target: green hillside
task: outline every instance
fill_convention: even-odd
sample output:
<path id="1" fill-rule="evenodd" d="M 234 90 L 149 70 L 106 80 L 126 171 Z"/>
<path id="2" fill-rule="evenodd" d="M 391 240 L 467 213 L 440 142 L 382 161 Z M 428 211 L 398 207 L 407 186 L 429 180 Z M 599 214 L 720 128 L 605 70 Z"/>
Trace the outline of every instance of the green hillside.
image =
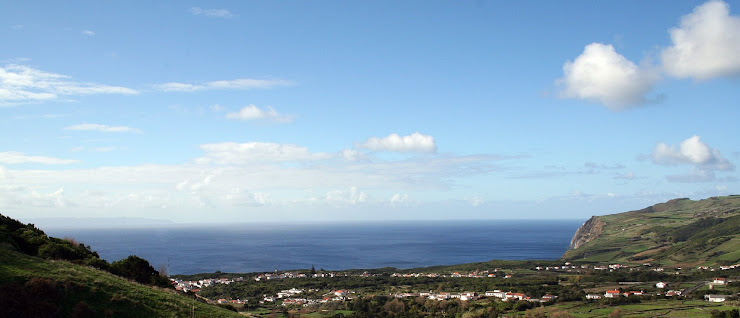
<path id="1" fill-rule="evenodd" d="M 737 264 L 740 260 L 740 195 L 714 197 L 702 200 L 676 199 L 640 210 L 602 216 L 596 216 L 587 221 L 576 233 L 571 243 L 571 248 L 563 255 L 563 259 L 598 262 L 666 265 L 685 266 L 713 266 Z"/>
<path id="2" fill-rule="evenodd" d="M 94 267 L 98 264 L 105 268 L 106 262 L 90 262 L 98 257 L 93 251 L 80 252 L 81 258 L 70 261 L 49 259 L 29 255 L 22 251 L 39 244 L 42 256 L 48 254 L 52 251 L 75 251 L 71 244 L 52 238 L 46 237 L 43 232 L 29 225 L 18 228 L 14 220 L 0 216 L 0 266 L 0 317 L 191 317 L 194 311 L 196 317 L 242 317 L 236 313 L 211 305 L 196 301 L 169 288 L 155 287 L 134 282 Z M 77 258 L 77 254 L 65 255 L 65 258 Z M 28 241 L 17 239 L 24 236 L 32 239 Z M 54 258 L 57 254 L 51 253 L 49 258 Z"/>

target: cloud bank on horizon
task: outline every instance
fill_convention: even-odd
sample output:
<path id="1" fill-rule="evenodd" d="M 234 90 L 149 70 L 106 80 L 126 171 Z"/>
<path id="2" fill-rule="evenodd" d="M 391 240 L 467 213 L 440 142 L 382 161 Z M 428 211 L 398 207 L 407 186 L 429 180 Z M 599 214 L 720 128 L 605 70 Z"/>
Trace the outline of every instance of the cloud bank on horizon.
<path id="1" fill-rule="evenodd" d="M 460 4 L 419 2 L 338 4 L 329 9 L 310 3 L 258 3 L 226 2 L 219 8 L 107 4 L 77 18 L 75 6 L 49 5 L 59 18 L 49 19 L 29 5 L 0 5 L 0 34 L 9 46 L 0 56 L 0 213 L 23 219 L 50 217 L 147 217 L 188 222 L 399 219 L 576 218 L 635 209 L 677 197 L 701 198 L 740 192 L 735 164 L 740 158 L 737 129 L 740 64 L 740 18 L 725 1 L 714 0 L 662 10 L 619 10 L 646 4 L 611 2 L 585 6 L 548 4 L 526 11 L 517 3 Z M 139 24 L 120 27 L 131 13 L 141 19 Z M 558 94 L 537 94 L 554 84 Z M 590 20 L 607 10 L 614 18 Z M 427 16 L 418 16 L 418 4 L 428 9 Z"/>

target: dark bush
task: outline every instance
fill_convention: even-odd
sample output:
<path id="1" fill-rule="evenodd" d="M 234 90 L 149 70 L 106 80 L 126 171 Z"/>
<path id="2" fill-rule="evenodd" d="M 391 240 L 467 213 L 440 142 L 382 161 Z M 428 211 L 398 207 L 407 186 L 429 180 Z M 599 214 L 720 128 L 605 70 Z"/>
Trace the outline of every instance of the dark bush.
<path id="1" fill-rule="evenodd" d="M 132 255 L 127 258 L 114 262 L 110 266 L 111 272 L 122 277 L 128 278 L 140 283 L 145 284 L 161 286 L 168 286 L 169 284 L 168 280 L 160 275 L 146 260 L 134 255 Z"/>

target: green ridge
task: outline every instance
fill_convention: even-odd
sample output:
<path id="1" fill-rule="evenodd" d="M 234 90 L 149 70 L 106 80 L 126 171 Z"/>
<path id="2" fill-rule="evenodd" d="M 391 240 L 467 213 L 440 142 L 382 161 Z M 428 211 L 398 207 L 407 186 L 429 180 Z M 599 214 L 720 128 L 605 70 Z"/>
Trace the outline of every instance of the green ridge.
<path id="1" fill-rule="evenodd" d="M 740 260 L 740 195 L 714 197 L 702 200 L 676 199 L 640 210 L 602 216 L 595 216 L 579 229 L 573 239 L 570 249 L 563 255 L 563 259 L 602 263 L 607 262 L 617 263 L 686 266 L 716 266 L 737 264 Z"/>

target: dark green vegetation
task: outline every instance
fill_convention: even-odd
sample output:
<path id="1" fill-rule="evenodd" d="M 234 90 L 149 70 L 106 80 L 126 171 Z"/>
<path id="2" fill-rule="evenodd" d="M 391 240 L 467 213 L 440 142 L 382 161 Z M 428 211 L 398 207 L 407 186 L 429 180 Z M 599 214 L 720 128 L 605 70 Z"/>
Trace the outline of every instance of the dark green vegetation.
<path id="1" fill-rule="evenodd" d="M 235 313 L 193 300 L 192 296 L 181 295 L 172 289 L 140 284 L 112 274 L 108 270 L 147 284 L 168 285 L 146 261 L 135 256 L 110 264 L 99 258 L 97 254 L 81 243 L 49 237 L 32 225 L 25 225 L 15 220 L 0 215 L 0 317 L 189 317 L 194 309 L 198 317 L 239 317 Z"/>
<path id="2" fill-rule="evenodd" d="M 737 264 L 740 260 L 740 195 L 721 197 L 715 197 L 697 201 L 686 199 L 676 199 L 640 210 L 610 215 L 593 217 L 580 228 L 573 239 L 570 250 L 564 254 L 563 259 L 590 262 L 633 264 L 650 263 L 654 265 L 690 266 L 716 266 Z"/>
<path id="3" fill-rule="evenodd" d="M 528 317 L 605 317 L 619 307 L 624 317 L 712 317 L 712 310 L 725 312 L 737 307 L 737 299 L 721 304 L 704 301 L 704 294 L 719 294 L 736 295 L 740 290 L 740 282 L 732 282 L 724 286 L 715 286 L 711 290 L 706 283 L 718 276 L 728 277 L 731 281 L 740 278 L 740 269 L 717 271 L 691 269 L 681 271 L 677 276 L 675 268 L 668 272 L 658 272 L 643 266 L 612 271 L 580 267 L 552 270 L 536 270 L 530 262 L 509 262 L 502 269 L 499 262 L 490 262 L 496 266 L 491 268 L 484 263 L 477 263 L 478 270 L 493 272 L 498 268 L 497 277 L 473 278 L 448 276 L 456 267 L 433 267 L 435 272 L 448 277 L 392 277 L 391 273 L 404 273 L 408 270 L 382 269 L 369 276 L 356 271 L 338 272 L 336 277 L 302 278 L 288 278 L 280 280 L 257 281 L 250 279 L 248 274 L 241 274 L 246 280 L 229 284 L 219 284 L 203 289 L 200 295 L 212 299 L 226 298 L 248 300 L 252 307 L 248 311 L 255 316 L 296 317 L 332 317 L 340 309 L 346 317 L 500 317 L 504 315 L 510 317 L 529 315 Z M 481 293 L 495 289 L 523 293 L 533 298 L 539 298 L 547 294 L 559 296 L 555 301 L 540 303 L 524 301 L 504 302 L 492 297 L 469 301 L 451 299 L 441 301 L 418 297 L 394 298 L 395 294 L 431 291 L 456 293 L 470 291 Z M 293 306 L 283 307 L 278 302 L 258 304 L 264 295 L 272 295 L 291 288 L 301 289 L 305 291 L 296 298 L 319 299 L 337 289 L 348 289 L 353 291 L 351 300 L 312 305 L 308 307 Z M 646 296 L 632 296 L 588 301 L 584 298 L 587 293 L 601 294 L 616 288 L 623 292 L 642 291 Z M 668 283 L 671 289 L 687 291 L 685 296 L 665 297 L 666 289 L 657 289 L 654 284 L 659 281 Z M 214 274 L 202 274 L 187 279 L 220 277 Z M 416 269 L 415 273 L 430 273 L 429 268 Z M 508 273 L 512 278 L 503 278 Z"/>

